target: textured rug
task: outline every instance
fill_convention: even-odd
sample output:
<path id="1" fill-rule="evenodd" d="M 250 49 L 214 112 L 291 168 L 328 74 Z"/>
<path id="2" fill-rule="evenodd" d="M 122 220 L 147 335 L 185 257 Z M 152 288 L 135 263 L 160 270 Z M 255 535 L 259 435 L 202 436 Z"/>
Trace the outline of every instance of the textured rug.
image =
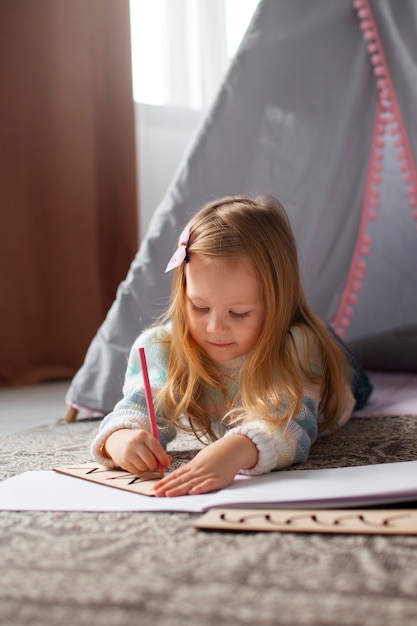
<path id="1" fill-rule="evenodd" d="M 6 626 L 114 626 L 222 626 L 284 625 L 289 626 L 414 626 L 417 622 L 417 536 L 383 536 L 201 531 L 192 527 L 197 515 L 181 513 L 80 513 L 0 512 L 0 624 Z M 336 467 L 417 459 L 417 416 L 353 419 L 339 434 L 317 443 L 305 468 Z M 50 469 L 55 466 L 89 461 L 88 446 L 98 422 L 83 421 L 72 424 L 59 423 L 0 439 L 0 478 L 4 479 L 27 470 Z M 170 446 L 176 463 L 182 463 L 197 451 L 185 438 Z"/>

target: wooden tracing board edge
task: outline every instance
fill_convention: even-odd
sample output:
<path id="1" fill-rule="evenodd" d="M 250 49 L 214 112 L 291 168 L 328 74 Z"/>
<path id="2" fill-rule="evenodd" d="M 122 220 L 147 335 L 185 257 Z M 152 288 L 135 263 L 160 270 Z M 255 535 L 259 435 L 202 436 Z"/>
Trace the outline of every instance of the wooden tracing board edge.
<path id="1" fill-rule="evenodd" d="M 214 530 L 251 531 L 264 531 L 310 533 L 355 534 L 413 535 L 417 535 L 417 509 L 335 509 L 331 510 L 277 509 L 255 509 L 215 508 L 208 511 L 195 522 L 194 526 L 199 529 Z"/>
<path id="2" fill-rule="evenodd" d="M 53 468 L 56 472 L 110 487 L 116 488 L 142 495 L 150 496 L 154 496 L 154 486 L 160 479 L 159 472 L 147 472 L 140 475 L 132 474 L 126 471 L 119 469 L 110 469 L 98 464 L 89 463 L 85 464 L 74 464 L 74 466 Z"/>

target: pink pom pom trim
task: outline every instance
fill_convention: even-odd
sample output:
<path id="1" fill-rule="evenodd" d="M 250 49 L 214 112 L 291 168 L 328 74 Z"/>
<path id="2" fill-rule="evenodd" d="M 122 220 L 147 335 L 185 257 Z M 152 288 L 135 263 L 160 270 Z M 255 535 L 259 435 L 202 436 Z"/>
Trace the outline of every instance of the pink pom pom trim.
<path id="1" fill-rule="evenodd" d="M 340 336 L 344 337 L 354 314 L 354 307 L 358 300 L 358 295 L 361 290 L 366 267 L 365 257 L 371 253 L 371 239 L 367 232 L 368 221 L 378 219 L 379 189 L 375 187 L 381 185 L 384 153 L 380 151 L 386 146 L 383 137 L 388 133 L 393 137 L 402 178 L 405 185 L 412 218 L 417 221 L 417 170 L 411 150 L 379 33 L 369 0 L 353 0 L 353 6 L 356 11 L 370 61 L 372 74 L 376 77 L 377 102 L 374 126 L 363 201 L 361 218 L 357 240 L 345 286 L 338 309 L 332 323 L 335 332 Z"/>

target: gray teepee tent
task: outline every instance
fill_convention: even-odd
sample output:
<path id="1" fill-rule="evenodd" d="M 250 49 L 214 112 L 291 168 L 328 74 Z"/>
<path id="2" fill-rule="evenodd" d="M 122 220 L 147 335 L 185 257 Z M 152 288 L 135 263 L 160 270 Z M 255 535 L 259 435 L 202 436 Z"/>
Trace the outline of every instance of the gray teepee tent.
<path id="1" fill-rule="evenodd" d="M 223 195 L 269 193 L 278 197 L 288 212 L 298 243 L 305 289 L 312 308 L 352 345 L 368 368 L 417 370 L 417 174 L 414 157 L 417 153 L 417 1 L 406 0 L 262 0 L 214 104 L 157 211 L 125 281 L 119 287 L 116 300 L 90 346 L 83 365 L 71 383 L 67 399 L 70 405 L 107 412 L 120 397 L 127 354 L 135 336 L 167 306 L 169 279 L 163 270 L 183 225 L 203 202 Z"/>

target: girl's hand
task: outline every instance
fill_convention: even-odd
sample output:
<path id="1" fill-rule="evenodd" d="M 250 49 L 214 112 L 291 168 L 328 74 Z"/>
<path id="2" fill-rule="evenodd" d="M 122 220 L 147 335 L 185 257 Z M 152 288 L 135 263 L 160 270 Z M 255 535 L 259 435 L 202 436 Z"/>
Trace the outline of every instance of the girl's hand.
<path id="1" fill-rule="evenodd" d="M 221 489 L 231 484 L 236 474 L 239 469 L 252 467 L 256 464 L 258 454 L 257 449 L 250 439 L 243 435 L 233 435 L 218 440 L 199 452 L 190 462 L 168 475 L 156 484 L 154 488 L 156 497 L 166 496 L 170 497 L 175 496 L 200 494 Z"/>
<path id="2" fill-rule="evenodd" d="M 121 429 L 112 433 L 108 438 L 105 444 L 105 452 L 114 462 L 116 466 L 135 474 L 140 474 L 146 471 L 157 471 L 159 462 L 164 467 L 168 467 L 172 461 L 172 457 L 166 453 L 160 443 L 152 434 L 145 430 L 139 429 Z"/>

